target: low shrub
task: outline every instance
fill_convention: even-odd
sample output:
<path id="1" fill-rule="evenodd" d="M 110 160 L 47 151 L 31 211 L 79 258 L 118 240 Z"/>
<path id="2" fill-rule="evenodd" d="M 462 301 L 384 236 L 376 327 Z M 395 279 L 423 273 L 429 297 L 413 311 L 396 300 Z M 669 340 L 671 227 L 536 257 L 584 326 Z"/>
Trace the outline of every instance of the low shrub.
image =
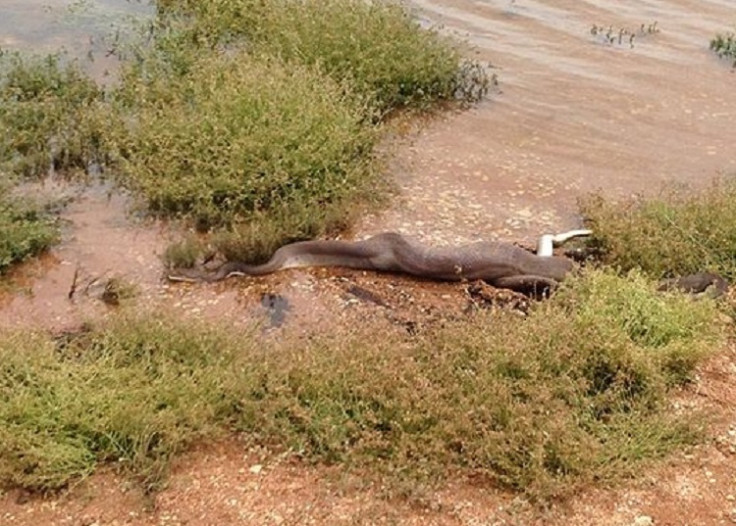
<path id="1" fill-rule="evenodd" d="M 26 333 L 5 334 L 0 345 L 0 479 L 3 483 L 44 490 L 62 487 L 72 478 L 90 474 L 98 462 L 111 461 L 135 474 L 152 490 L 164 478 L 168 460 L 194 438 L 215 433 L 214 423 L 229 412 L 228 400 L 223 398 L 223 371 L 226 375 L 236 344 L 214 331 L 200 327 L 180 330 L 170 322 L 134 320 L 119 318 L 105 328 L 92 331 L 88 329 L 54 338 Z"/>
<path id="2" fill-rule="evenodd" d="M 119 154 L 117 161 L 126 183 L 142 194 L 153 213 L 193 218 L 199 228 L 230 227 L 239 223 L 284 218 L 290 222 L 277 228 L 278 241 L 312 235 L 330 227 L 323 219 L 327 216 L 339 216 L 353 208 L 360 208 L 361 199 L 377 188 L 376 159 L 372 150 L 378 138 L 376 129 L 365 124 L 366 112 L 365 102 L 315 69 L 286 64 L 275 58 L 257 58 L 244 52 L 233 51 L 229 53 L 205 53 L 190 62 L 183 71 L 170 72 L 171 61 L 155 57 L 127 72 L 118 100 L 121 107 L 132 104 L 134 117 L 125 129 L 109 136 Z"/>
<path id="3" fill-rule="evenodd" d="M 43 209 L 28 199 L 13 196 L 6 188 L 0 187 L 0 274 L 4 273 L 14 264 L 41 253 L 57 241 L 59 235 L 57 225 L 51 217 L 44 213 Z"/>
<path id="4" fill-rule="evenodd" d="M 99 130 L 92 115 L 103 95 L 94 82 L 85 76 L 76 62 L 65 61 L 60 54 L 43 57 L 27 56 L 16 53 L 2 52 L 0 56 L 0 128 L 6 131 L 0 137 L 0 174 L 41 177 L 53 169 L 61 171 L 86 171 L 89 164 L 98 159 Z"/>
<path id="5" fill-rule="evenodd" d="M 285 242 L 325 235 L 348 226 L 365 210 L 384 200 L 389 186 L 377 176 L 382 166 L 374 148 L 380 139 L 379 118 L 392 109 L 450 99 L 477 100 L 486 93 L 489 81 L 482 66 L 462 61 L 457 46 L 434 31 L 422 29 L 404 9 L 392 3 L 351 0 L 278 0 L 267 3 L 256 0 L 217 0 L 213 2 L 161 1 L 144 45 L 116 47 L 123 59 L 120 83 L 105 94 L 76 64 L 56 55 L 41 58 L 4 54 L 0 79 L 0 125 L 11 131 L 0 140 L 0 173 L 39 176 L 53 170 L 84 173 L 90 168 L 119 176 L 120 181 L 141 196 L 153 214 L 188 219 L 201 231 L 218 229 L 214 244 L 226 254 L 249 260 L 261 260 Z"/>
<path id="6" fill-rule="evenodd" d="M 194 21 L 190 26 L 190 40 L 215 46 L 219 43 L 245 41 L 250 49 L 281 57 L 288 62 L 319 67 L 340 83 L 348 81 L 354 90 L 373 99 L 383 112 L 405 107 L 424 107 L 439 100 L 459 100 L 475 103 L 488 93 L 489 77 L 478 63 L 463 60 L 458 44 L 434 30 L 422 28 L 405 7 L 390 1 L 338 0 L 276 0 L 266 3 L 249 0 L 219 0 L 214 2 L 166 1 L 158 4 L 161 11 L 169 16 L 187 15 Z"/>
<path id="7" fill-rule="evenodd" d="M 598 195 L 581 201 L 581 211 L 593 233 L 590 244 L 599 254 L 604 263 L 618 267 L 625 271 L 639 268 L 656 278 L 684 275 L 701 271 L 712 271 L 731 279 L 736 278 L 736 232 L 732 227 L 736 219 L 736 178 L 726 178 L 717 181 L 704 190 L 696 191 L 683 187 L 668 188 L 655 198 L 637 198 L 615 202 Z"/>
<path id="8" fill-rule="evenodd" d="M 433 30 L 424 28 L 400 5 L 388 2 L 356 0 L 301 0 L 276 3 L 263 24 L 259 25 L 252 39 L 256 47 L 290 60 L 320 66 L 337 80 L 349 80 L 354 88 L 360 92 L 372 96 L 383 111 L 397 108 L 423 106 L 438 100 L 454 100 L 456 95 L 464 95 L 468 102 L 475 102 L 486 94 L 489 80 L 484 76 L 472 77 L 470 69 L 461 66 L 462 58 L 457 43 Z M 467 89 L 472 84 L 476 89 Z"/>
<path id="9" fill-rule="evenodd" d="M 536 305 L 524 320 L 511 313 L 481 313 L 411 337 L 383 329 L 378 340 L 372 327 L 304 340 L 262 341 L 255 332 L 233 333 L 219 327 L 150 316 L 123 316 L 103 325 L 54 339 L 40 335 L 4 334 L 0 339 L 0 476 L 1 483 L 40 489 L 60 487 L 73 478 L 91 472 L 97 462 L 112 461 L 140 476 L 152 490 L 162 482 L 169 458 L 198 440 L 210 440 L 229 429 L 239 431 L 253 443 L 290 449 L 306 459 L 363 467 L 394 480 L 438 480 L 450 472 L 482 476 L 541 500 L 564 494 L 581 485 L 634 474 L 641 461 L 658 457 L 699 437 L 697 414 L 669 410 L 667 390 L 687 382 L 698 360 L 724 343 L 712 300 L 694 302 L 685 296 L 655 293 L 653 283 L 638 275 L 627 279 L 605 272 L 591 272 L 566 284 L 550 301 Z"/>

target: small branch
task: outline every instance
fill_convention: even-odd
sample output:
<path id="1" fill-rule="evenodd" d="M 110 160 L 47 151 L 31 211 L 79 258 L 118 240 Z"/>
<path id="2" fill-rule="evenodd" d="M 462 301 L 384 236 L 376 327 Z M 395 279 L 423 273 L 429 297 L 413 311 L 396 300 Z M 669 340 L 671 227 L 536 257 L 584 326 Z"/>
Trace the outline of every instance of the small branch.
<path id="1" fill-rule="evenodd" d="M 73 298 L 76 292 L 79 274 L 79 266 L 78 263 L 75 269 L 72 281 L 69 292 L 68 293 L 68 299 L 73 302 Z"/>

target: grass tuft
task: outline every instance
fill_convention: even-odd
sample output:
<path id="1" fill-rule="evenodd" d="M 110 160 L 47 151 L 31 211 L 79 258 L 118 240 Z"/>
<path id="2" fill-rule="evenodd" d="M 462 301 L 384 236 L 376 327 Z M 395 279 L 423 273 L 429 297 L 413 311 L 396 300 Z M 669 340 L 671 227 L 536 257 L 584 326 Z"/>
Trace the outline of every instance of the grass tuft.
<path id="1" fill-rule="evenodd" d="M 99 462 L 110 461 L 133 472 L 152 490 L 165 476 L 168 460 L 190 440 L 214 432 L 213 424 L 225 410 L 220 376 L 231 361 L 236 345 L 214 331 L 201 328 L 181 330 L 170 322 L 133 320 L 121 317 L 105 328 L 82 332 L 75 338 L 64 338 L 58 345 L 50 338 L 39 335 L 5 334 L 0 347 L 0 420 L 2 424 L 0 447 L 0 479 L 5 483 L 43 490 L 62 487 L 71 479 L 89 474 Z"/>
<path id="2" fill-rule="evenodd" d="M 208 53 L 191 63 L 185 75 L 165 72 L 171 62 L 154 58 L 134 71 L 129 71 L 119 96 L 122 103 L 134 105 L 136 117 L 126 129 L 112 139 L 121 153 L 117 160 L 126 183 L 143 195 L 152 211 L 169 216 L 185 216 L 193 220 L 200 230 L 254 224 L 271 247 L 287 240 L 316 236 L 355 216 L 351 211 L 363 209 L 368 197 L 378 188 L 377 165 L 373 149 L 378 137 L 376 128 L 365 125 L 366 107 L 362 99 L 313 68 L 288 66 L 278 59 L 253 57 L 241 51 L 228 54 Z"/>
<path id="3" fill-rule="evenodd" d="M 45 213 L 40 207 L 29 200 L 14 196 L 6 189 L 0 187 L 0 274 L 5 273 L 12 265 L 37 255 L 48 249 L 51 245 L 58 241 L 59 232 L 56 222 Z"/>
<path id="4" fill-rule="evenodd" d="M 590 244 L 600 255 L 603 262 L 626 271 L 638 268 L 655 278 L 685 275 L 702 271 L 716 272 L 731 280 L 736 279 L 736 234 L 732 227 L 736 220 L 736 178 L 723 178 L 702 191 L 694 192 L 682 187 L 669 188 L 656 198 L 650 199 L 638 198 L 615 202 L 599 195 L 591 197 L 581 202 L 581 211 L 593 233 Z"/>
<path id="5" fill-rule="evenodd" d="M 470 69 L 462 66 L 462 57 L 456 44 L 436 31 L 422 28 L 402 6 L 388 2 L 366 2 L 362 0 L 300 0 L 274 3 L 265 24 L 260 24 L 252 39 L 257 47 L 287 59 L 321 67 L 337 80 L 349 80 L 356 91 L 372 96 L 383 111 L 406 107 L 421 107 L 438 100 L 453 100 L 458 96 L 465 96 L 467 102 L 476 102 L 488 92 L 488 79 L 485 75 L 469 76 Z"/>
<path id="6" fill-rule="evenodd" d="M 207 243 L 202 239 L 194 234 L 190 234 L 168 245 L 163 255 L 163 261 L 168 268 L 177 268 L 181 269 L 194 267 L 197 263 L 208 250 Z"/>
<path id="7" fill-rule="evenodd" d="M 86 77 L 76 62 L 65 62 L 61 54 L 49 55 L 45 57 L 25 56 L 18 53 L 0 52 L 0 128 L 13 131 L 3 133 L 0 137 L 0 174 L 33 177 L 44 176 L 51 170 L 65 172 L 85 172 L 91 162 L 98 160 L 99 131 L 94 121 L 94 110 L 101 99 L 102 93 L 93 81 Z"/>
<path id="8" fill-rule="evenodd" d="M 728 32 L 723 34 L 717 34 L 710 42 L 710 49 L 716 53 L 721 58 L 725 57 L 733 61 L 733 67 L 736 67 L 736 34 L 732 32 Z"/>
<path id="9" fill-rule="evenodd" d="M 488 93 L 489 78 L 477 62 L 463 61 L 457 43 L 433 30 L 423 28 L 402 5 L 389 1 L 341 0 L 276 0 L 265 3 L 252 0 L 219 0 L 211 2 L 183 1 L 158 2 L 160 11 L 174 17 L 184 14 L 194 19 L 191 39 L 213 46 L 224 42 L 245 41 L 253 50 L 282 58 L 291 64 L 316 66 L 325 71 L 339 83 L 349 82 L 353 90 L 373 99 L 383 112 L 406 107 L 424 107 L 439 100 L 459 100 L 470 103 L 478 101 Z"/>
<path id="10" fill-rule="evenodd" d="M 426 106 L 441 100 L 477 101 L 487 93 L 489 81 L 483 66 L 462 60 L 458 46 L 435 31 L 423 29 L 401 6 L 388 2 L 353 0 L 216 0 L 212 2 L 184 1 L 159 2 L 159 14 L 140 43 L 115 47 L 123 62 L 119 83 L 105 92 L 82 73 L 78 65 L 54 54 L 44 58 L 5 53 L 0 69 L 0 124 L 11 132 L 0 138 L 0 171 L 12 175 L 39 176 L 56 170 L 68 174 L 93 170 L 117 175 L 121 183 L 134 190 L 154 214 L 185 219 L 199 231 L 218 230 L 214 244 L 224 253 L 248 260 L 261 260 L 283 243 L 326 235 L 350 226 L 359 215 L 385 198 L 389 186 L 379 178 L 382 162 L 375 148 L 381 136 L 380 120 L 393 109 Z"/>

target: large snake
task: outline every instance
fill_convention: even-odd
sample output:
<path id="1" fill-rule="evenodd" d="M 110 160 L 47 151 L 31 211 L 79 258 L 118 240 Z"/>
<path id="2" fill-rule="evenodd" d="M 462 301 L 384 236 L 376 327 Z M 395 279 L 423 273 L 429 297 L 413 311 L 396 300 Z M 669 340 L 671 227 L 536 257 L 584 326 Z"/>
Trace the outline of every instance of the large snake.
<path id="1" fill-rule="evenodd" d="M 237 261 L 227 262 L 212 273 L 189 269 L 173 273 L 168 277 L 173 280 L 192 280 L 215 281 L 238 275 L 259 276 L 290 268 L 336 266 L 357 269 L 401 273 L 429 279 L 448 281 L 482 280 L 493 286 L 525 292 L 548 290 L 555 287 L 574 267 L 569 259 L 552 255 L 553 245 L 562 243 L 573 237 L 589 235 L 588 230 L 575 230 L 563 234 L 542 236 L 536 254 L 510 243 L 498 242 L 479 242 L 457 247 L 430 247 L 397 233 L 384 233 L 356 242 L 331 240 L 306 241 L 289 244 L 278 249 L 269 261 L 261 265 L 251 265 Z"/>

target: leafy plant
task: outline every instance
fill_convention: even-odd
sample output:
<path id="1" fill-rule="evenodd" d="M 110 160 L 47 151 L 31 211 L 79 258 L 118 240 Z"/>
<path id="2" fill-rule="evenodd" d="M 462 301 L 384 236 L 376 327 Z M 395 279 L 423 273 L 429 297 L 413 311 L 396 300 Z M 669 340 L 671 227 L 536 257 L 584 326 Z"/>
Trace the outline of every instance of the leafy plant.
<path id="1" fill-rule="evenodd" d="M 0 274 L 4 273 L 14 264 L 41 253 L 58 240 L 58 230 L 54 221 L 44 213 L 42 209 L 29 200 L 12 196 L 8 190 L 0 188 Z"/>
<path id="2" fill-rule="evenodd" d="M 463 61 L 458 44 L 434 30 L 422 28 L 402 5 L 388 1 L 339 0 L 276 0 L 266 3 L 249 0 L 217 0 L 212 2 L 167 1 L 158 5 L 165 15 L 179 21 L 183 12 L 193 21 L 189 28 L 190 38 L 214 46 L 226 42 L 246 42 L 251 49 L 280 57 L 288 62 L 319 67 L 340 83 L 348 81 L 352 89 L 375 100 L 382 112 L 405 107 L 425 107 L 434 101 L 459 99 L 465 102 L 476 102 L 487 94 L 490 81 L 484 69 L 477 62 Z"/>
<path id="3" fill-rule="evenodd" d="M 626 270 L 640 268 L 655 278 L 684 275 L 709 270 L 731 279 L 736 278 L 736 234 L 731 226 L 736 220 L 736 179 L 725 178 L 715 182 L 708 188 L 698 191 L 682 187 L 668 187 L 657 198 L 635 198 L 616 202 L 597 194 L 581 201 L 581 211 L 593 233 L 590 244 L 600 255 L 603 262 Z"/>
<path id="4" fill-rule="evenodd" d="M 101 99 L 102 93 L 95 83 L 84 75 L 76 62 L 65 62 L 60 54 L 43 57 L 24 56 L 19 53 L 1 52 L 0 57 L 0 127 L 9 131 L 0 135 L 0 173 L 36 177 L 47 174 L 50 170 L 69 171 L 85 171 L 90 163 L 98 159 L 99 129 L 94 119 L 94 110 Z"/>
<path id="5" fill-rule="evenodd" d="M 725 57 L 734 60 L 733 67 L 736 67 L 736 35 L 732 32 L 721 34 L 717 34 L 710 42 L 710 49 L 717 53 L 720 58 Z"/>
<path id="6" fill-rule="evenodd" d="M 349 216 L 349 209 L 359 209 L 377 184 L 376 161 L 373 149 L 378 137 L 377 130 L 366 123 L 366 101 L 311 67 L 287 65 L 276 58 L 259 58 L 235 49 L 231 53 L 203 52 L 187 66 L 186 72 L 171 71 L 171 61 L 157 55 L 127 71 L 117 99 L 122 112 L 133 112 L 137 118 L 107 137 L 119 154 L 115 159 L 127 184 L 141 194 L 155 213 L 192 218 L 200 229 L 236 226 L 241 223 L 277 221 L 275 242 L 318 234 L 331 226 L 327 217 Z"/>

